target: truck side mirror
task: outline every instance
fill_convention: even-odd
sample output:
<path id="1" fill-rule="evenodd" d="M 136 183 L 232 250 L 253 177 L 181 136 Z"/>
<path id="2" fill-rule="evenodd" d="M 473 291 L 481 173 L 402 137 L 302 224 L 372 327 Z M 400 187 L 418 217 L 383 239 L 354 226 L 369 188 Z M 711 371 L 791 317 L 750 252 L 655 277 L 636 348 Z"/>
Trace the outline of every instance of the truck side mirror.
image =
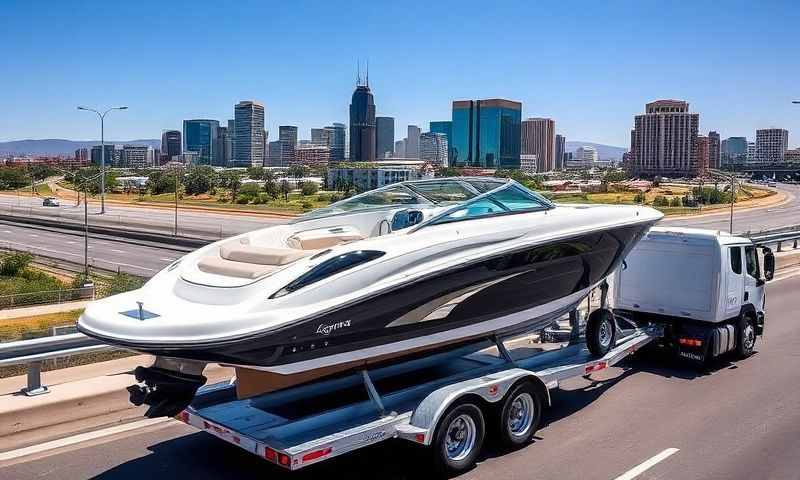
<path id="1" fill-rule="evenodd" d="M 764 253 L 764 276 L 767 281 L 774 279 L 775 265 L 775 259 L 774 255 L 771 250 L 765 248 Z"/>

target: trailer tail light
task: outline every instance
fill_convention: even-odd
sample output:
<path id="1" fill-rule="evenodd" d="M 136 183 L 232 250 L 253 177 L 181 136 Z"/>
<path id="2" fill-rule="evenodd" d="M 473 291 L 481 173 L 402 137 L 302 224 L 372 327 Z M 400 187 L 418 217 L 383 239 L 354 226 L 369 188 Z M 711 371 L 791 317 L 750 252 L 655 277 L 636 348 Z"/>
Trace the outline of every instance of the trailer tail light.
<path id="1" fill-rule="evenodd" d="M 189 420 L 190 416 L 188 412 L 185 410 L 183 410 L 175 416 L 175 420 L 176 419 L 184 423 L 189 424 Z"/>
<path id="2" fill-rule="evenodd" d="M 681 345 L 695 347 L 702 347 L 703 343 L 703 341 L 699 339 L 691 338 L 679 338 L 678 342 Z"/>
<path id="3" fill-rule="evenodd" d="M 268 447 L 265 450 L 264 455 L 265 459 L 271 462 L 276 463 L 277 461 L 277 455 L 276 451 Z"/>
<path id="4" fill-rule="evenodd" d="M 587 374 L 598 371 L 602 370 L 608 367 L 608 366 L 607 362 L 603 361 L 605 362 L 601 362 L 591 365 L 587 365 L 585 368 L 585 374 Z"/>
<path id="5" fill-rule="evenodd" d="M 425 442 L 425 434 L 419 433 L 415 435 L 415 441 L 422 444 Z"/>
<path id="6" fill-rule="evenodd" d="M 289 467 L 290 465 L 290 460 L 287 454 L 279 454 L 279 464 L 285 467 Z"/>
<path id="7" fill-rule="evenodd" d="M 332 447 L 328 447 L 323 449 L 308 453 L 301 458 L 303 462 L 314 460 L 329 455 L 332 451 Z"/>

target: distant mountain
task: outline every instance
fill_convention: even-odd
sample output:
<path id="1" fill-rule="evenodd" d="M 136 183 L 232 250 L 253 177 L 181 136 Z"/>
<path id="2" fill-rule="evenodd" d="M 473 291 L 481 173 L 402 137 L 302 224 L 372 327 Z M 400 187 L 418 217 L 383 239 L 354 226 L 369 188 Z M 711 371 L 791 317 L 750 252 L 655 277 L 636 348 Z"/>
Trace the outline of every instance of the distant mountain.
<path id="1" fill-rule="evenodd" d="M 576 141 L 567 141 L 565 147 L 568 152 L 573 152 L 582 146 L 593 146 L 597 151 L 599 160 L 621 160 L 624 153 L 628 151 L 628 148 L 607 145 L 590 142 Z"/>
<path id="2" fill-rule="evenodd" d="M 91 141 L 76 141 L 60 139 L 27 139 L 7 142 L 0 142 L 0 153 L 40 155 L 72 155 L 77 148 L 90 148 L 92 146 L 101 144 L 99 140 Z M 148 145 L 154 148 L 160 148 L 160 139 L 140 139 L 127 141 L 105 140 L 105 144 L 115 144 L 119 145 L 128 144 Z"/>

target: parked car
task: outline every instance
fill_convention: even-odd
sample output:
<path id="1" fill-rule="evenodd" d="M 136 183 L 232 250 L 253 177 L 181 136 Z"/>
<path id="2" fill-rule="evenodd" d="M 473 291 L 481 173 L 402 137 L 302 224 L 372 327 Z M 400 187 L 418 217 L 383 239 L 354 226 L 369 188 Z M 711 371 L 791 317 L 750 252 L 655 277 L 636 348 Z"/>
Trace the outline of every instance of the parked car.
<path id="1" fill-rule="evenodd" d="M 54 197 L 48 197 L 43 200 L 43 201 L 42 205 L 46 207 L 56 207 L 60 206 L 60 203 L 58 199 Z"/>

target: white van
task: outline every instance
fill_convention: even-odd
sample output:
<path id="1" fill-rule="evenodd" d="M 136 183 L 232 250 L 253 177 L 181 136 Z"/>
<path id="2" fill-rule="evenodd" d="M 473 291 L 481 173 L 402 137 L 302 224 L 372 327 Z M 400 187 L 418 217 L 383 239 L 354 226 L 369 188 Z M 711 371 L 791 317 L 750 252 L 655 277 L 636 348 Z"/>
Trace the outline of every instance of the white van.
<path id="1" fill-rule="evenodd" d="M 756 337 L 764 332 L 765 283 L 772 278 L 774 271 L 774 257 L 768 248 L 756 246 L 747 238 L 710 230 L 654 227 L 629 254 L 613 278 L 613 307 L 615 315 L 632 318 L 638 322 L 651 321 L 667 324 L 666 338 L 673 341 L 680 356 L 701 361 L 735 349 L 742 357 L 752 353 Z M 761 271 L 761 255 L 763 255 L 764 277 Z"/>

